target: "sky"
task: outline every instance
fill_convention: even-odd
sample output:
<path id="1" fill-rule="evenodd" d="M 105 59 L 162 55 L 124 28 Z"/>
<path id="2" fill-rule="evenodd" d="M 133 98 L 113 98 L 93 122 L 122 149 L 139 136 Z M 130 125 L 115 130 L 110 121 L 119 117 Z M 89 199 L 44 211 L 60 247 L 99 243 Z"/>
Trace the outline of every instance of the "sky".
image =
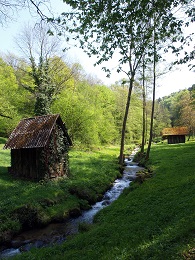
<path id="1" fill-rule="evenodd" d="M 157 79 L 157 83 L 156 98 L 166 96 L 174 92 L 191 87 L 195 82 L 195 72 L 189 70 L 187 65 L 180 65 L 173 70 L 165 74 Z M 24 24 L 29 22 L 32 23 L 38 20 L 34 12 L 29 13 L 29 9 L 18 11 L 18 14 L 13 16 L 14 20 L 9 22 L 3 25 L 0 24 L 0 33 L 1 37 L 0 46 L 0 55 L 9 52 L 16 54 L 19 54 L 19 51 L 14 40 L 18 33 L 20 33 L 24 26 Z M 87 74 L 93 75 L 102 81 L 105 85 L 109 85 L 113 84 L 117 81 L 121 80 L 122 78 L 126 78 L 124 73 L 120 73 L 120 74 L 116 72 L 117 62 L 117 57 L 111 61 L 104 64 L 112 71 L 110 78 L 106 78 L 106 73 L 102 71 L 101 66 L 94 67 L 93 65 L 96 61 L 95 57 L 89 58 L 81 49 L 77 48 L 71 48 L 68 52 L 67 57 L 72 63 L 76 62 L 80 63 Z M 66 5 L 60 0 L 51 0 L 51 4 L 52 10 L 55 10 L 54 13 L 58 14 L 66 10 Z M 166 57 L 167 61 L 161 67 L 160 71 L 165 69 L 167 70 L 169 62 L 175 58 L 170 54 Z"/>

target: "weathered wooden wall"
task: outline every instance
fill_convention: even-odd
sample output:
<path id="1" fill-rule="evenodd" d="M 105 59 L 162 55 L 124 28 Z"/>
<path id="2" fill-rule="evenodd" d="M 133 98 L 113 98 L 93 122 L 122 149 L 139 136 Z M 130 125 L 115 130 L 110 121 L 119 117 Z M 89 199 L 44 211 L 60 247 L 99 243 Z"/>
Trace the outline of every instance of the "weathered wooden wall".
<path id="1" fill-rule="evenodd" d="M 41 175 L 40 168 L 40 160 L 41 148 L 36 148 L 32 149 L 26 148 L 27 149 L 22 148 L 24 149 L 12 149 L 11 152 L 11 166 L 10 173 L 16 177 L 21 177 L 27 179 L 40 179 L 44 176 Z"/>
<path id="2" fill-rule="evenodd" d="M 168 136 L 168 144 L 183 143 L 185 143 L 185 135 L 172 135 Z"/>
<path id="3" fill-rule="evenodd" d="M 11 149 L 11 168 L 9 168 L 9 171 L 13 176 L 32 180 L 36 180 L 47 179 L 65 176 L 69 175 L 68 150 L 67 142 L 66 138 L 61 130 L 56 126 L 53 130 L 53 132 L 50 137 L 48 145 L 43 148 L 33 148 Z"/>

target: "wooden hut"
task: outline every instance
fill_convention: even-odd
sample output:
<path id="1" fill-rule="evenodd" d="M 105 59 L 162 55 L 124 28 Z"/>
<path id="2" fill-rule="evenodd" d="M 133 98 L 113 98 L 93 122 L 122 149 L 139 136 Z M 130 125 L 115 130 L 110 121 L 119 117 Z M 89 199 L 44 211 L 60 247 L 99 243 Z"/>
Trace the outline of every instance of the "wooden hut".
<path id="1" fill-rule="evenodd" d="M 189 131 L 187 127 L 173 127 L 171 128 L 164 128 L 162 131 L 162 138 L 164 139 L 168 139 L 168 144 L 183 143 L 185 143 L 185 136 L 189 134 Z"/>
<path id="2" fill-rule="evenodd" d="M 21 178 L 37 180 L 54 178 L 62 176 L 68 176 L 69 171 L 68 162 L 68 149 L 70 145 L 72 145 L 71 141 L 68 135 L 67 130 L 59 114 L 55 115 L 48 115 L 25 119 L 21 120 L 17 127 L 13 131 L 3 149 L 11 149 L 11 167 L 9 167 L 9 172 L 15 176 Z"/>

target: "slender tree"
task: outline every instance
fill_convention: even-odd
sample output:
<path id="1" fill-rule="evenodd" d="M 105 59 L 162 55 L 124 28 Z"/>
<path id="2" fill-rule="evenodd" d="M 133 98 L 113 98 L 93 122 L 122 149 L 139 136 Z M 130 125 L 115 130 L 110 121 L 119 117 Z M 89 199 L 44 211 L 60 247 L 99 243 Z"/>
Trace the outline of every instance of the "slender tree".
<path id="1" fill-rule="evenodd" d="M 136 1 L 130 1 L 122 3 L 119 1 L 110 1 L 91 4 L 90 2 L 77 1 L 77 5 L 75 1 L 65 1 L 77 10 L 74 13 L 70 14 L 70 19 L 72 20 L 75 27 L 69 31 L 79 33 L 76 37 L 80 40 L 81 47 L 87 52 L 89 56 L 93 54 L 98 56 L 97 65 L 112 58 L 115 53 L 119 53 L 120 55 L 118 68 L 118 72 L 123 71 L 128 78 L 129 84 L 129 89 L 128 94 L 121 132 L 121 143 L 119 164 L 123 165 L 123 153 L 124 149 L 125 133 L 131 98 L 132 91 L 136 73 L 142 59 L 143 54 L 151 38 L 152 31 L 149 25 L 150 23 L 150 17 L 143 15 L 143 10 L 148 10 L 148 3 L 141 1 L 138 5 Z M 104 70 L 109 74 L 109 70 L 104 66 Z M 85 9 L 84 13 L 79 12 Z"/>
<path id="2" fill-rule="evenodd" d="M 152 141 L 153 133 L 153 123 L 154 117 L 155 99 L 156 81 L 156 63 L 157 59 L 156 40 L 156 21 L 155 12 L 154 15 L 154 21 L 153 42 L 153 91 L 152 106 L 151 117 L 150 128 L 150 132 L 148 146 L 146 154 L 146 160 L 150 159 L 149 158 L 151 145 Z"/>
<path id="3" fill-rule="evenodd" d="M 146 133 L 146 98 L 145 81 L 145 57 L 143 56 L 142 73 L 142 96 L 143 108 L 142 112 L 143 111 L 142 115 L 143 119 L 142 134 L 141 153 L 142 152 L 143 154 L 144 150 L 145 141 Z"/>
<path id="4" fill-rule="evenodd" d="M 126 125 L 128 116 L 132 90 L 137 71 L 142 59 L 143 55 L 147 51 L 148 56 L 152 58 L 154 49 L 153 44 L 151 41 L 153 28 L 153 24 L 151 22 L 153 18 L 153 14 L 156 13 L 156 26 L 158 26 L 158 40 L 156 39 L 156 46 L 159 46 L 160 41 L 164 41 L 168 38 L 174 41 L 182 40 L 181 35 L 182 31 L 181 29 L 183 21 L 176 17 L 176 8 L 188 3 L 184 0 L 161 1 L 163 0 L 148 1 L 144 0 L 138 1 L 133 0 L 129 1 L 121 1 L 117 0 L 113 1 L 100 1 L 96 2 L 77 0 L 64 0 L 74 9 L 70 14 L 63 13 L 64 19 L 62 19 L 62 23 L 67 27 L 69 21 L 73 26 L 69 31 L 72 33 L 76 33 L 75 38 L 80 41 L 80 45 L 87 52 L 89 56 L 96 55 L 98 59 L 97 64 L 99 64 L 112 58 L 114 54 L 118 53 L 122 56 L 119 59 L 118 72 L 122 71 L 125 72 L 129 80 L 129 92 L 126 105 L 121 136 L 120 163 L 122 165 L 123 161 L 124 142 Z M 192 17 L 192 13 L 186 12 L 186 14 Z M 109 73 L 108 69 L 104 66 L 104 70 Z M 155 59 L 159 59 L 159 53 Z M 126 67 L 123 65 L 129 65 Z"/>
<path id="5" fill-rule="evenodd" d="M 60 48 L 60 44 L 59 40 L 54 37 L 49 36 L 47 32 L 49 27 L 38 24 L 35 28 L 29 27 L 24 28 L 23 32 L 18 36 L 17 40 L 17 44 L 22 51 L 24 56 L 26 59 L 26 63 L 30 65 L 31 70 L 28 72 L 35 84 L 31 85 L 22 83 L 22 86 L 30 92 L 35 96 L 35 107 L 34 111 L 35 115 L 42 115 L 51 113 L 51 106 L 56 97 L 62 90 L 65 86 L 67 81 L 73 76 L 74 70 L 71 70 L 57 55 Z"/>

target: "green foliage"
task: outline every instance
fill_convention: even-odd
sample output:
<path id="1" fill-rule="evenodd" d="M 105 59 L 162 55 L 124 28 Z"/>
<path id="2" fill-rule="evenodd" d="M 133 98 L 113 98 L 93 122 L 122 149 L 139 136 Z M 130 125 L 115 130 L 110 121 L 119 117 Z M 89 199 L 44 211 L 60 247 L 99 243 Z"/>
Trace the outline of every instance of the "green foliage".
<path id="1" fill-rule="evenodd" d="M 159 105 L 163 107 L 167 110 L 170 115 L 171 123 L 172 126 L 187 126 L 190 132 L 190 135 L 194 136 L 195 130 L 195 122 L 194 117 L 195 119 L 195 113 L 193 105 L 194 101 L 193 91 L 193 87 L 186 90 L 182 90 L 178 92 L 172 93 L 171 95 L 164 97 L 163 98 L 159 100 Z M 163 117 L 166 118 L 166 116 Z"/>
<path id="2" fill-rule="evenodd" d="M 52 82 L 52 86 L 56 86 L 55 91 L 53 88 L 52 100 L 50 104 L 52 113 L 59 113 L 66 125 L 74 145 L 82 147 L 91 147 L 104 144 L 118 144 L 120 139 L 126 100 L 128 92 L 128 87 L 117 84 L 109 88 L 105 86 L 91 83 L 82 76 L 82 72 L 77 65 L 69 67 L 58 57 L 54 57 L 49 60 L 48 77 Z M 19 120 L 24 117 L 29 117 L 33 115 L 33 111 L 36 101 L 35 96 L 40 97 L 38 89 L 35 92 L 35 86 L 31 77 L 32 71 L 24 62 L 20 61 L 19 67 L 15 68 L 7 65 L 2 59 L 0 86 L 2 106 L 0 112 L 13 118 L 0 117 L 0 132 L 6 137 L 13 129 L 17 125 Z M 157 101 L 155 109 L 153 139 L 155 141 L 159 141 L 161 131 L 165 127 L 172 125 L 188 125 L 193 136 L 194 128 L 193 89 L 172 94 Z M 125 136 L 125 140 L 126 144 L 131 143 L 141 144 L 142 126 L 142 103 L 139 92 L 136 88 L 132 94 L 130 111 L 127 122 Z M 46 84 L 43 90 L 48 99 L 48 93 L 49 89 Z M 150 101 L 147 101 L 147 114 L 150 115 Z M 44 114 L 48 106 L 43 103 L 38 103 L 44 107 Z M 54 73 L 53 67 L 58 67 L 57 73 Z M 146 125 L 149 125 L 149 119 Z"/>
<path id="3" fill-rule="evenodd" d="M 10 67 L 2 60 L 1 73 L 2 71 L 2 84 L 0 88 L 2 105 L 2 109 L 0 112 L 13 118 L 0 117 L 0 132 L 6 137 L 18 123 L 21 118 L 26 118 L 34 116 L 34 109 L 38 111 L 35 114 L 56 113 L 60 114 L 66 125 L 74 145 L 82 147 L 91 147 L 104 144 L 118 144 L 120 139 L 122 122 L 124 113 L 127 90 L 117 85 L 110 88 L 99 84 L 95 84 L 86 79 L 81 69 L 78 64 L 68 65 L 58 57 L 53 57 L 45 61 L 41 60 L 37 65 L 32 58 L 32 68 L 22 60 L 17 60 L 17 66 Z M 131 113 L 128 122 L 126 137 L 126 143 L 132 142 L 139 143 L 141 134 L 141 102 L 136 92 L 133 96 Z"/>
<path id="4" fill-rule="evenodd" d="M 80 41 L 80 45 L 91 58 L 91 55 L 98 57 L 95 66 L 112 59 L 115 53 L 119 53 L 118 60 L 117 72 L 124 72 L 128 78 L 129 84 L 129 88 L 122 127 L 121 136 L 121 146 L 119 160 L 122 166 L 125 138 L 126 132 L 128 132 L 127 127 L 127 119 L 131 102 L 131 96 L 135 78 L 138 73 L 138 68 L 142 66 L 142 60 L 144 56 L 145 64 L 153 62 L 154 77 L 153 100 L 151 116 L 150 133 L 147 154 L 148 159 L 152 140 L 155 94 L 155 70 L 156 64 L 162 57 L 162 43 L 168 42 L 168 47 L 163 51 L 168 52 L 167 49 L 172 48 L 173 52 L 179 55 L 179 50 L 183 49 L 183 45 L 187 43 L 189 46 L 188 38 L 183 36 L 183 26 L 184 20 L 178 19 L 177 9 L 179 5 L 182 8 L 186 8 L 189 10 L 182 13 L 187 21 L 186 26 L 194 22 L 193 11 L 194 9 L 191 5 L 189 9 L 187 1 L 164 1 L 163 5 L 160 1 L 155 1 L 149 2 L 144 0 L 142 1 L 113 1 L 95 2 L 91 5 L 91 1 L 86 1 L 78 0 L 76 1 L 68 0 L 64 2 L 68 4 L 75 10 L 62 13 L 62 18 L 56 20 L 64 26 L 71 33 L 76 33 L 75 39 Z M 110 69 L 103 67 L 108 76 L 110 76 Z M 174 46 L 174 42 L 181 42 L 180 48 Z M 188 57 L 185 51 L 185 58 L 189 58 Z M 193 57 L 194 51 L 191 54 Z M 142 139 L 144 142 L 144 135 Z"/>
<path id="5" fill-rule="evenodd" d="M 144 166 L 146 165 L 146 159 L 145 161 L 146 154 L 147 153 L 143 152 L 140 151 L 136 153 L 134 157 L 133 161 L 139 163 L 139 165 Z"/>
<path id="6" fill-rule="evenodd" d="M 116 129 L 116 125 L 115 116 L 116 112 L 115 107 L 115 93 L 107 87 L 103 86 L 92 86 L 86 81 L 82 81 L 74 85 L 74 89 L 70 84 L 69 88 L 63 91 L 60 96 L 54 103 L 52 109 L 54 113 L 58 113 L 60 111 L 63 119 L 66 123 L 67 127 L 69 130 L 69 135 L 75 144 L 81 143 L 89 146 L 110 143 L 114 143 L 118 141 L 118 130 Z"/>
<path id="7" fill-rule="evenodd" d="M 140 144 L 141 142 L 142 124 L 142 102 L 140 98 L 135 94 L 132 94 L 132 97 L 130 111 L 128 118 L 128 120 L 126 130 L 126 142 L 127 144 L 131 143 Z"/>
<path id="8" fill-rule="evenodd" d="M 134 184 L 121 195 L 118 200 L 98 213 L 95 218 L 95 222 L 88 232 L 81 233 L 66 242 L 60 246 L 56 246 L 49 248 L 35 250 L 26 254 L 16 257 L 16 259 L 43 259 L 47 257 L 51 259 L 124 259 L 183 259 L 184 255 L 193 256 L 194 240 L 194 230 L 195 226 L 194 221 L 195 216 L 194 213 L 195 199 L 193 195 L 195 179 L 194 172 L 194 154 L 195 142 L 189 142 L 185 144 L 169 145 L 161 144 L 153 146 L 151 150 L 150 162 L 153 166 L 155 175 L 143 183 L 142 185 Z M 89 227 L 83 227 L 84 231 Z"/>
<path id="9" fill-rule="evenodd" d="M 143 1 L 138 5 L 133 1 L 126 3 L 121 3 L 118 1 L 110 2 L 94 3 L 92 6 L 90 2 L 74 1 L 64 1 L 75 9 L 74 16 L 72 12 L 68 15 L 66 12 L 62 14 L 66 17 L 62 21 L 65 23 L 68 17 L 74 26 L 70 27 L 70 32 L 75 32 L 80 40 L 81 47 L 85 49 L 89 56 L 96 55 L 98 58 L 97 64 L 99 64 L 110 59 L 117 48 L 122 56 L 119 63 L 123 64 L 129 61 L 127 55 L 130 44 L 133 51 L 136 45 L 136 51 L 133 53 L 137 58 L 143 50 L 143 46 L 139 47 L 136 43 L 140 41 L 140 35 L 141 33 L 143 43 L 147 43 L 145 41 L 148 36 L 148 31 L 143 35 L 143 28 L 140 24 L 140 14 L 143 18 L 142 23 L 147 22 L 147 16 L 144 17 L 143 10 L 148 10 L 149 6 L 143 6 Z M 123 38 L 123 44 L 119 41 Z M 107 72 L 109 71 L 105 68 Z"/>
<path id="10" fill-rule="evenodd" d="M 50 137 L 50 141 L 49 146 L 42 150 L 40 154 L 40 171 L 39 169 L 40 178 L 50 179 L 50 178 L 58 176 L 58 177 L 63 176 L 69 177 L 69 166 L 68 149 L 69 145 L 67 139 L 64 135 L 63 131 L 62 130 L 59 126 L 57 126 L 52 130 L 54 130 L 51 136 Z"/>
<path id="11" fill-rule="evenodd" d="M 161 140 L 160 136 L 161 136 L 162 129 L 166 128 L 167 127 L 171 127 L 171 114 L 167 107 L 161 102 L 159 102 L 157 101 L 155 105 L 154 121 L 153 132 L 153 141 L 159 141 Z"/>
<path id="12" fill-rule="evenodd" d="M 54 57 L 49 59 L 47 58 L 40 57 L 40 61 L 38 65 L 37 65 L 32 57 L 31 62 L 31 66 L 32 70 L 30 73 L 34 81 L 35 86 L 31 90 L 36 98 L 34 111 L 36 115 L 40 115 L 51 114 L 51 106 L 59 94 L 66 85 L 67 81 L 71 79 L 72 75 L 71 73 L 71 69 L 67 67 L 67 65 L 58 57 Z"/>
<path id="13" fill-rule="evenodd" d="M 0 113 L 5 115 L 11 117 L 12 119 L 0 116 L 0 134 L 4 136 L 5 136 L 10 133 L 11 130 L 16 124 L 19 119 L 19 116 L 17 112 L 17 107 L 19 100 L 18 85 L 15 77 L 13 67 L 9 66 L 0 58 L 0 102 L 1 104 Z"/>
<path id="14" fill-rule="evenodd" d="M 178 125 L 179 118 L 181 109 L 181 105 L 180 101 L 183 95 L 185 95 L 186 94 L 182 91 L 181 91 L 174 93 L 169 96 L 171 97 L 166 98 L 166 97 L 164 98 L 165 104 L 168 103 L 168 108 L 169 108 L 171 112 L 171 117 L 173 127 L 174 126 Z"/>
<path id="15" fill-rule="evenodd" d="M 141 142 L 142 128 L 142 102 L 140 98 L 140 94 L 134 90 L 131 97 L 131 105 L 126 125 L 125 138 L 125 143 L 128 144 L 133 143 L 138 144 Z M 121 137 L 121 133 L 125 108 L 125 103 L 127 98 L 128 92 L 128 87 L 119 85 L 118 86 L 117 84 L 112 86 L 112 91 L 114 92 L 115 98 L 115 110 L 114 114 L 115 126 L 117 130 L 118 134 L 118 139 L 122 138 Z"/>
<path id="16" fill-rule="evenodd" d="M 37 66 L 33 58 L 31 57 L 32 70 L 31 74 L 34 81 L 35 86 L 34 87 L 34 93 L 36 97 L 35 107 L 34 111 L 35 115 L 42 115 L 51 114 L 51 106 L 53 99 L 53 95 L 55 88 L 55 86 L 53 85 L 48 73 L 49 69 L 49 67 L 48 60 L 44 61 L 42 56 L 39 58 L 40 60 L 38 65 Z"/>

